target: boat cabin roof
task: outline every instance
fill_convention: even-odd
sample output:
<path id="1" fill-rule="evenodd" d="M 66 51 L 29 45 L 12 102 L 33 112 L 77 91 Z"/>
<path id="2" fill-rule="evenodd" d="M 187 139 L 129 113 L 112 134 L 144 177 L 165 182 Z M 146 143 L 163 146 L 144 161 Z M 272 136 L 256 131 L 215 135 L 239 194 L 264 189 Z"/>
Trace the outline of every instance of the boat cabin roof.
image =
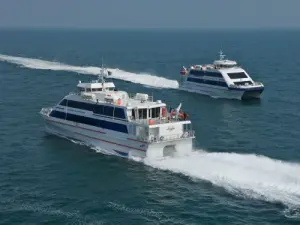
<path id="1" fill-rule="evenodd" d="M 214 63 L 214 65 L 219 66 L 221 66 L 232 67 L 237 65 L 237 62 L 236 61 L 228 60 L 215 60 Z"/>
<path id="2" fill-rule="evenodd" d="M 76 86 L 79 88 L 103 88 L 102 83 L 98 82 L 83 83 L 79 81 L 78 85 Z M 105 82 L 104 85 L 105 88 L 115 88 L 115 86 L 113 82 Z"/>
<path id="3" fill-rule="evenodd" d="M 79 82 L 77 86 L 80 90 L 80 94 L 76 97 L 72 96 L 76 98 L 78 97 L 82 99 L 92 101 L 92 102 L 116 104 L 116 105 L 125 106 L 128 108 L 146 108 L 166 106 L 166 104 L 161 102 L 160 100 L 154 101 L 152 96 L 148 96 L 148 94 L 140 93 L 131 94 L 124 91 L 116 90 L 113 82 L 103 82 L 105 90 L 102 89 L 102 83 L 98 82 L 84 83 Z"/>

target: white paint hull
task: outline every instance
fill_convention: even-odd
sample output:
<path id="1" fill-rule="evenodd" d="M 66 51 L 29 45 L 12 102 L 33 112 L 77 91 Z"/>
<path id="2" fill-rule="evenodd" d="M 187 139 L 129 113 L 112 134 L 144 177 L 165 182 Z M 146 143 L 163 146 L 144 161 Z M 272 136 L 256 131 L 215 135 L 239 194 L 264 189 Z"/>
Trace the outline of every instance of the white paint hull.
<path id="1" fill-rule="evenodd" d="M 173 140 L 162 142 L 155 142 L 151 143 L 138 140 L 133 136 L 126 134 L 121 134 L 117 132 L 77 123 L 50 117 L 43 115 L 43 117 L 45 120 L 46 132 L 59 136 L 66 137 L 71 139 L 78 140 L 83 142 L 87 145 L 90 145 L 120 156 L 125 157 L 136 157 L 143 158 L 148 156 L 151 157 L 162 157 L 168 155 L 180 155 L 192 151 L 192 138 L 185 138 L 178 140 Z M 168 146 L 174 146 L 174 150 L 172 152 L 168 152 Z"/>
<path id="2" fill-rule="evenodd" d="M 250 91 L 245 90 L 231 90 L 226 87 L 222 87 L 204 84 L 195 84 L 191 82 L 186 82 L 178 89 L 185 91 L 201 94 L 210 96 L 216 98 L 236 99 L 241 100 L 245 98 L 248 94 L 248 98 L 260 98 L 260 96 L 262 92 L 254 92 L 250 93 Z"/>

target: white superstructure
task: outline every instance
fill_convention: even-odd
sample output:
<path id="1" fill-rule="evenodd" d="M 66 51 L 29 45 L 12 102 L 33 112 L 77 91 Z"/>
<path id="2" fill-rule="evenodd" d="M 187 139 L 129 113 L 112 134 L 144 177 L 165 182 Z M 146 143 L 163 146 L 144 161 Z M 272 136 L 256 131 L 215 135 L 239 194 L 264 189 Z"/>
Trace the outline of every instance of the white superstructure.
<path id="1" fill-rule="evenodd" d="M 154 156 L 160 157 L 168 155 L 181 154 L 192 150 L 192 140 L 194 137 L 194 132 L 191 127 L 191 121 L 187 120 L 187 114 L 180 111 L 181 104 L 173 112 L 168 112 L 166 104 L 159 100 L 155 101 L 148 94 L 138 93 L 132 95 L 124 91 L 117 90 L 113 82 L 105 82 L 103 77 L 105 76 L 102 69 L 101 79 L 87 83 L 79 82 L 77 86 L 79 92 L 67 94 L 56 106 L 48 108 L 43 108 L 40 112 L 45 121 L 46 127 L 46 131 L 52 134 L 82 141 L 89 145 L 95 146 L 115 154 L 125 157 L 135 156 L 139 157 Z"/>
<path id="2" fill-rule="evenodd" d="M 184 66 L 180 72 L 183 76 L 183 80 L 179 88 L 186 91 L 194 92 L 211 96 L 215 97 L 219 97 L 236 99 L 240 99 L 259 98 L 264 89 L 264 85 L 262 83 L 254 81 L 244 69 L 237 65 L 237 62 L 235 61 L 224 59 L 225 55 L 220 51 L 220 60 L 215 60 L 213 64 L 197 65 L 192 66 L 187 70 Z"/>

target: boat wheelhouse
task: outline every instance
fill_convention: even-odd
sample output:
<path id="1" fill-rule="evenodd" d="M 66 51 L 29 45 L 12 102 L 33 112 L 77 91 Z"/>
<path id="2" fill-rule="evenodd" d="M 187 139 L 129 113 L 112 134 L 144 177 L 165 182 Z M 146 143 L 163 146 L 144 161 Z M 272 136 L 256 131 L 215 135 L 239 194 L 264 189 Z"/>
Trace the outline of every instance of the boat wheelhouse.
<path id="1" fill-rule="evenodd" d="M 182 74 L 183 79 L 180 86 L 180 89 L 187 91 L 203 94 L 215 97 L 220 97 L 238 99 L 242 99 L 259 98 L 264 89 L 264 85 L 260 82 L 253 81 L 250 76 L 243 68 L 238 65 L 236 61 L 225 59 L 225 55 L 220 51 L 220 59 L 213 62 L 213 64 L 195 65 L 191 66 L 188 70 L 184 66 L 180 71 L 181 76 Z"/>

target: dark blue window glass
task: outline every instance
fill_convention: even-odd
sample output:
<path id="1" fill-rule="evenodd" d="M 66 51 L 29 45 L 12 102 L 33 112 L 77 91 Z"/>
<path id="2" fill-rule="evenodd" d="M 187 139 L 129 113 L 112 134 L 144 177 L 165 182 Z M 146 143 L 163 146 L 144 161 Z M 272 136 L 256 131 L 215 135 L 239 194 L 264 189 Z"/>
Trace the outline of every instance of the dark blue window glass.
<path id="1" fill-rule="evenodd" d="M 66 114 L 63 112 L 53 110 L 52 112 L 51 110 L 50 116 L 53 117 L 63 119 L 65 119 Z"/>
<path id="2" fill-rule="evenodd" d="M 64 99 L 59 103 L 59 105 L 66 106 L 67 101 L 68 100 Z"/>
<path id="3" fill-rule="evenodd" d="M 227 73 L 228 75 L 231 79 L 235 79 L 248 78 L 246 74 L 243 72 L 240 72 L 236 73 Z"/>
<path id="4" fill-rule="evenodd" d="M 64 99 L 58 104 L 65 106 L 73 108 L 91 111 L 95 112 L 94 113 L 106 116 L 118 118 L 122 119 L 126 119 L 125 113 L 124 109 L 120 108 L 114 108 L 114 106 L 107 106 L 95 104 L 92 104 L 88 103 L 69 100 Z"/>
<path id="5" fill-rule="evenodd" d="M 217 86 L 227 87 L 227 86 L 226 82 L 220 81 L 214 81 L 210 80 L 198 79 L 189 77 L 187 80 L 187 81 L 199 83 L 212 85 Z"/>
<path id="6" fill-rule="evenodd" d="M 190 74 L 196 76 L 204 76 L 217 77 L 221 78 L 223 77 L 221 73 L 217 72 L 212 72 L 200 70 L 190 70 Z"/>
<path id="7" fill-rule="evenodd" d="M 65 119 L 69 121 L 80 123 L 92 126 L 100 127 L 105 129 L 112 130 L 119 132 L 128 133 L 127 126 L 123 124 L 120 124 L 108 121 L 100 120 L 77 115 L 68 113 L 62 112 L 53 110 L 50 114 L 51 117 L 53 117 L 61 119 Z"/>
<path id="8" fill-rule="evenodd" d="M 81 109 L 85 110 L 92 111 L 94 107 L 94 104 L 92 104 L 81 102 L 70 100 L 66 100 L 66 106 L 74 108 Z"/>
<path id="9" fill-rule="evenodd" d="M 97 114 L 103 114 L 103 105 L 95 105 L 93 112 Z"/>
<path id="10" fill-rule="evenodd" d="M 106 106 L 104 106 L 103 115 L 113 117 L 113 115 L 114 107 Z"/>
<path id="11" fill-rule="evenodd" d="M 125 119 L 125 112 L 123 108 L 115 108 L 114 113 L 114 117 L 121 118 L 121 119 Z"/>

